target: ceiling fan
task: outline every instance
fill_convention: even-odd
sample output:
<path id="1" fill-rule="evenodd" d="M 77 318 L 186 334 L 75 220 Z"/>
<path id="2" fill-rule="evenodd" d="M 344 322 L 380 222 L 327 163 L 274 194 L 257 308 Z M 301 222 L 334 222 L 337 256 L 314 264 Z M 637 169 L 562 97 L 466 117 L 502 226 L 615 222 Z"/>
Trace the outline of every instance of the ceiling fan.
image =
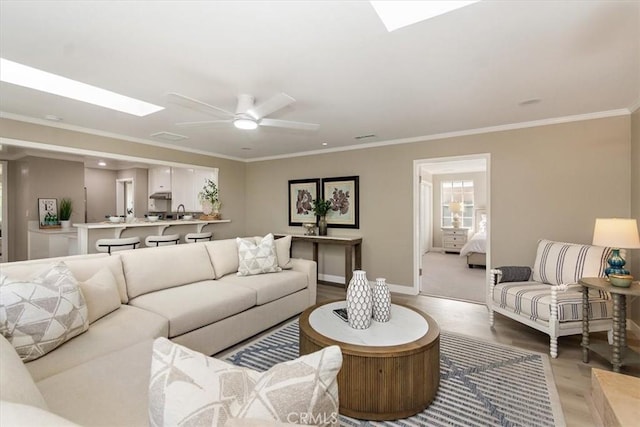
<path id="1" fill-rule="evenodd" d="M 294 98 L 284 93 L 277 94 L 258 105 L 254 105 L 255 98 L 247 94 L 241 94 L 237 96 L 238 101 L 235 113 L 177 93 L 168 93 L 168 97 L 170 101 L 179 105 L 219 117 L 227 117 L 223 119 L 203 121 L 175 123 L 178 127 L 201 127 L 219 124 L 233 124 L 237 129 L 250 130 L 255 129 L 259 126 L 267 126 L 312 131 L 319 130 L 319 124 L 292 121 L 268 118 L 267 116 L 295 102 Z"/>

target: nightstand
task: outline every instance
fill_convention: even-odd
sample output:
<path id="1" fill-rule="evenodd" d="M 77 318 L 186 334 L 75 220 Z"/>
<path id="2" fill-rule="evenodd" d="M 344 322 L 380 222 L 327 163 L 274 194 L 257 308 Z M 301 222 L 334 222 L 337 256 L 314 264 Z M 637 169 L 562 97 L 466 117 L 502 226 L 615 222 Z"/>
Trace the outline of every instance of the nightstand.
<path id="1" fill-rule="evenodd" d="M 460 253 L 461 249 L 467 242 L 468 235 L 469 229 L 467 228 L 442 227 L 442 246 L 445 253 L 449 252 Z"/>

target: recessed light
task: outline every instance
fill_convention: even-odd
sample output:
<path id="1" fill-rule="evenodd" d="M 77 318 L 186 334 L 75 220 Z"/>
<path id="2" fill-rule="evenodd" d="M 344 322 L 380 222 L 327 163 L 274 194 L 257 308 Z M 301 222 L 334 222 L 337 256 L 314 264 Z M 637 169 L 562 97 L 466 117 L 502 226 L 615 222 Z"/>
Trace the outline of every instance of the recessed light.
<path id="1" fill-rule="evenodd" d="M 13 84 L 76 100 L 141 117 L 165 109 L 159 106 L 109 91 L 98 87 L 83 83 L 61 76 L 34 68 L 15 62 L 0 57 L 0 81 Z"/>
<path id="2" fill-rule="evenodd" d="M 328 143 L 327 142 L 323 142 L 322 145 L 323 146 L 328 146 Z"/>
<path id="3" fill-rule="evenodd" d="M 520 106 L 526 106 L 536 104 L 541 102 L 541 99 L 537 98 L 530 98 L 532 99 L 527 99 L 522 101 L 517 104 Z"/>
<path id="4" fill-rule="evenodd" d="M 54 121 L 62 121 L 62 118 L 58 117 L 59 116 L 52 115 L 48 114 L 50 115 L 46 115 L 43 117 L 47 120 Z"/>
<path id="5" fill-rule="evenodd" d="M 101 160 L 99 162 L 98 160 L 98 165 L 103 167 L 107 165 L 105 161 Z"/>

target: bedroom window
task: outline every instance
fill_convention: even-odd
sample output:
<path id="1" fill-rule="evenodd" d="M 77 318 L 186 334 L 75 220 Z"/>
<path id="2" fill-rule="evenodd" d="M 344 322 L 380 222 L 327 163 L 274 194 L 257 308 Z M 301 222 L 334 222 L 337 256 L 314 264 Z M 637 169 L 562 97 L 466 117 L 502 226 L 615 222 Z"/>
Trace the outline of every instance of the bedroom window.
<path id="1" fill-rule="evenodd" d="M 441 223 L 442 227 L 452 227 L 454 223 L 455 210 L 459 205 L 460 211 L 458 214 L 460 223 L 459 227 L 472 228 L 473 224 L 474 192 L 474 184 L 472 180 L 455 180 L 453 181 L 441 181 Z"/>

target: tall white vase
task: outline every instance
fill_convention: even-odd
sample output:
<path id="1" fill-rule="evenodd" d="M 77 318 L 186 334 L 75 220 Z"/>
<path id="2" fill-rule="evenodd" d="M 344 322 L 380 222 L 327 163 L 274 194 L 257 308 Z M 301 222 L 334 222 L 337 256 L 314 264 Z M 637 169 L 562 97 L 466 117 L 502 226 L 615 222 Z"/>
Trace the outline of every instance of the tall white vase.
<path id="1" fill-rule="evenodd" d="M 346 302 L 346 306 L 348 317 L 348 322 L 351 327 L 357 329 L 365 329 L 370 326 L 372 317 L 372 295 L 371 288 L 366 277 L 366 272 L 361 270 L 357 270 L 353 272 L 353 276 L 347 288 Z"/>
<path id="2" fill-rule="evenodd" d="M 373 314 L 373 320 L 380 322 L 386 322 L 390 320 L 391 297 L 389 288 L 385 278 L 377 278 L 372 290 L 373 306 L 372 310 Z"/>

